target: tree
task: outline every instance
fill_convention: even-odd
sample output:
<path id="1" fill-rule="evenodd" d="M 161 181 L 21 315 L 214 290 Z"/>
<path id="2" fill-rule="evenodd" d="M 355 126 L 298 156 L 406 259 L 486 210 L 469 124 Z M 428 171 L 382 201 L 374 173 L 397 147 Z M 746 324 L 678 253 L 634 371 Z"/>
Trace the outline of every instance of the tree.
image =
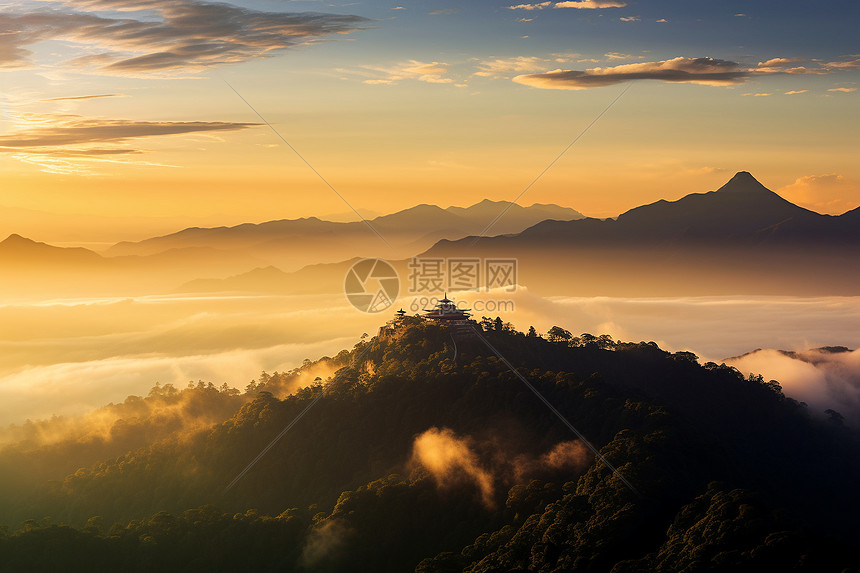
<path id="1" fill-rule="evenodd" d="M 549 341 L 552 342 L 565 342 L 569 341 L 572 337 L 571 332 L 559 326 L 553 326 L 547 333 Z"/>
<path id="2" fill-rule="evenodd" d="M 827 422 L 841 428 L 845 426 L 844 417 L 838 412 L 832 409 L 828 409 L 824 412 L 828 417 Z"/>
<path id="3" fill-rule="evenodd" d="M 536 330 L 534 326 L 530 326 L 528 330 L 527 337 L 534 338 L 538 336 Z"/>
<path id="4" fill-rule="evenodd" d="M 679 360 L 684 360 L 688 361 L 692 363 L 698 363 L 698 357 L 695 353 L 687 351 L 679 351 L 674 353 L 674 357 Z"/>
<path id="5" fill-rule="evenodd" d="M 593 335 L 589 333 L 583 333 L 580 337 L 582 345 L 586 346 L 597 345 L 598 338 Z"/>

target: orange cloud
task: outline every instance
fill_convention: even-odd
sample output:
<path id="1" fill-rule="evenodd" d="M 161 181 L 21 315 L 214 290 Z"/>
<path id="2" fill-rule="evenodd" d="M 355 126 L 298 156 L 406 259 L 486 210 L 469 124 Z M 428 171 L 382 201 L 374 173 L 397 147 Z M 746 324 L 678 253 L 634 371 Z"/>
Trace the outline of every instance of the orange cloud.
<path id="1" fill-rule="evenodd" d="M 513 465 L 515 481 L 519 483 L 533 479 L 536 475 L 540 475 L 547 470 L 565 472 L 569 474 L 578 473 L 582 471 L 592 462 L 593 456 L 586 446 L 579 440 L 572 440 L 558 443 L 548 452 L 537 458 L 522 456 L 516 459 Z"/>
<path id="2" fill-rule="evenodd" d="M 447 487 L 464 480 L 474 483 L 479 489 L 483 502 L 489 506 L 493 505 L 494 481 L 491 473 L 481 466 L 477 456 L 471 448 L 468 440 L 457 437 L 453 431 L 447 428 L 431 428 L 416 438 L 413 445 L 413 461 L 427 470 L 441 487 Z"/>
<path id="3" fill-rule="evenodd" d="M 763 62 L 759 62 L 756 67 L 751 70 L 756 73 L 771 74 L 781 73 L 782 74 L 823 74 L 827 72 L 819 69 L 810 69 L 803 66 L 793 66 L 792 64 L 807 61 L 802 58 L 774 58 Z"/>
<path id="4" fill-rule="evenodd" d="M 513 5 L 507 8 L 511 10 L 529 10 L 527 11 L 540 10 L 551 7 L 556 8 L 591 9 L 616 8 L 628 6 L 625 2 L 614 0 L 574 0 L 570 1 L 554 2 L 548 1 L 537 3 Z"/>
<path id="5" fill-rule="evenodd" d="M 72 101 L 107 98 L 114 97 L 128 97 L 124 94 L 101 94 L 97 95 L 75 96 L 57 97 L 45 99 L 40 101 L 47 102 Z"/>
<path id="6" fill-rule="evenodd" d="M 514 11 L 519 9 L 531 11 L 534 10 L 539 10 L 543 9 L 552 5 L 552 2 L 548 1 L 544 2 L 532 4 L 522 4 L 510 6 L 507 8 Z"/>
<path id="7" fill-rule="evenodd" d="M 573 0 L 571 1 L 567 1 L 557 2 L 554 7 L 555 8 L 595 9 L 610 8 L 618 8 L 628 6 L 625 2 L 613 0 Z"/>
<path id="8" fill-rule="evenodd" d="M 521 56 L 511 58 L 490 60 L 478 63 L 476 67 L 479 71 L 475 72 L 474 75 L 484 77 L 498 77 L 507 73 L 516 72 L 522 73 L 541 69 L 545 67 L 549 60 L 534 56 Z"/>
<path id="9" fill-rule="evenodd" d="M 835 61 L 826 63 L 825 66 L 829 68 L 841 68 L 843 69 L 860 68 L 860 55 L 852 55 L 844 57 L 849 59 L 844 59 L 840 61 Z"/>
<path id="10" fill-rule="evenodd" d="M 451 84 L 456 82 L 453 78 L 447 77 L 449 64 L 442 62 L 424 62 L 416 60 L 411 60 L 390 66 L 372 66 L 368 65 L 362 66 L 362 71 L 356 73 L 374 76 L 362 82 L 371 85 L 392 85 L 403 80 L 415 80 L 428 83 L 441 84 Z"/>
<path id="11" fill-rule="evenodd" d="M 798 178 L 794 183 L 783 187 L 777 191 L 780 195 L 793 202 L 821 213 L 838 214 L 857 207 L 860 203 L 857 198 L 860 193 L 860 185 L 850 181 L 841 175 L 832 174 L 811 175 Z"/>

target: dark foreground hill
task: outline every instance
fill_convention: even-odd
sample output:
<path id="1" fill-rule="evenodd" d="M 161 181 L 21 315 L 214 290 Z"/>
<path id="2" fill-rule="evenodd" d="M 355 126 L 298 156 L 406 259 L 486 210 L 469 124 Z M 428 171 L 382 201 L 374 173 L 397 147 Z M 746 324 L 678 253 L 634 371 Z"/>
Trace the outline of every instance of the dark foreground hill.
<path id="1" fill-rule="evenodd" d="M 778 385 L 711 363 L 700 365 L 691 353 L 666 353 L 652 343 L 625 343 L 585 335 L 570 342 L 554 342 L 516 332 L 499 320 L 474 337 L 454 339 L 444 327 L 417 322 L 290 373 L 263 376 L 245 392 L 192 387 L 182 419 L 199 415 L 200 408 L 235 408 L 222 422 L 198 431 L 138 417 L 121 420 L 90 445 L 78 444 L 81 457 L 94 448 L 109 458 L 51 480 L 45 464 L 62 454 L 45 446 L 9 445 L 0 455 L 2 472 L 20 474 L 4 487 L 3 520 L 17 530 L 0 533 L 0 570 L 19 571 L 531 571 L 838 571 L 857 566 L 860 454 L 857 435 L 834 416 L 823 416 L 782 395 Z M 534 395 L 521 375 L 619 470 L 615 474 Z M 326 385 L 321 380 L 282 399 L 276 397 L 299 377 L 336 370 Z M 152 440 L 119 455 L 120 444 L 135 443 L 128 427 L 152 431 Z M 290 429 L 245 474 L 242 470 L 286 428 Z M 517 370 L 517 374 L 482 342 L 481 336 Z M 42 478 L 26 480 L 25 468 Z"/>

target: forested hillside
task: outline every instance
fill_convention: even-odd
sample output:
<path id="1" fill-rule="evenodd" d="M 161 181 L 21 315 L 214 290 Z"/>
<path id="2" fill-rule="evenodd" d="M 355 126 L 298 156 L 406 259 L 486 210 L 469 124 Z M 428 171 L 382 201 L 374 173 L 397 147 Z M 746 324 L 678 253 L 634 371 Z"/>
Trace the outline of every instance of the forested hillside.
<path id="1" fill-rule="evenodd" d="M 17 440 L 0 451 L 4 484 L 3 521 L 10 528 L 0 533 L 0 570 L 19 571 L 344 571 L 638 571 L 773 570 L 838 571 L 857 566 L 860 450 L 857 433 L 841 424 L 838 415 L 818 413 L 782 395 L 778 385 L 715 363 L 700 364 L 692 353 L 667 353 L 652 343 L 624 343 L 589 335 L 569 339 L 561 328 L 546 338 L 518 332 L 501 321 L 485 321 L 480 335 L 454 338 L 447 328 L 415 321 L 389 334 L 358 343 L 355 348 L 288 372 L 262 376 L 243 392 L 200 384 L 181 390 L 159 387 L 149 395 L 102 411 L 102 431 L 61 421 L 17 429 Z M 480 338 L 484 338 L 617 468 L 621 480 L 547 408 Z M 250 461 L 288 426 L 282 438 L 243 475 Z"/>

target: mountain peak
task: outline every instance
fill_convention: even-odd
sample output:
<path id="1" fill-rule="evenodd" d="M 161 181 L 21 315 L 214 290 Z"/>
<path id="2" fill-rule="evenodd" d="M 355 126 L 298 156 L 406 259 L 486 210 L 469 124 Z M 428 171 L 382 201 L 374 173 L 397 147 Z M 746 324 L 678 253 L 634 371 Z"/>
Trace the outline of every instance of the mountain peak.
<path id="1" fill-rule="evenodd" d="M 26 238 L 18 234 L 12 233 L 5 239 L 0 244 L 9 247 L 16 247 L 38 245 L 39 243 L 28 238 Z"/>
<path id="2" fill-rule="evenodd" d="M 726 192 L 731 193 L 744 192 L 746 193 L 753 192 L 770 191 L 760 183 L 752 174 L 747 171 L 739 171 L 729 181 L 717 190 L 717 192 Z"/>

